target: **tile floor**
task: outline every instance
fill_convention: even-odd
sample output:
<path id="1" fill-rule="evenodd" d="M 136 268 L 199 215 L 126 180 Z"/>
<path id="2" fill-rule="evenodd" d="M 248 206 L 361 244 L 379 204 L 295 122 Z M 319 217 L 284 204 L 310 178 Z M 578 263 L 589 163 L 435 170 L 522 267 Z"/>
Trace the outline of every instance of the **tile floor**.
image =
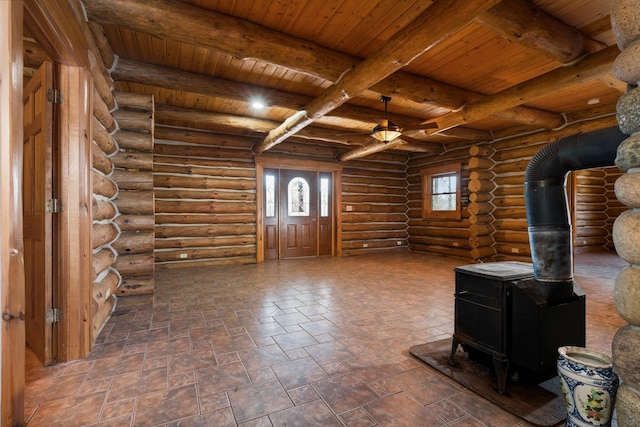
<path id="1" fill-rule="evenodd" d="M 332 258 L 311 258 L 258 264 L 163 270 L 158 271 L 156 297 L 120 298 L 117 310 L 102 332 L 92 353 L 84 360 L 42 368 L 31 354 L 27 359 L 26 414 L 29 426 L 326 426 L 528 426 L 526 422 L 492 404 L 436 372 L 409 354 L 410 346 L 449 337 L 453 329 L 453 268 L 469 261 L 416 253 L 401 253 Z M 600 257 L 589 254 L 576 257 L 576 279 L 587 294 L 587 347 L 609 354 L 613 334 L 623 323 L 613 308 L 613 285 L 616 274 L 626 264 L 614 255 Z"/>

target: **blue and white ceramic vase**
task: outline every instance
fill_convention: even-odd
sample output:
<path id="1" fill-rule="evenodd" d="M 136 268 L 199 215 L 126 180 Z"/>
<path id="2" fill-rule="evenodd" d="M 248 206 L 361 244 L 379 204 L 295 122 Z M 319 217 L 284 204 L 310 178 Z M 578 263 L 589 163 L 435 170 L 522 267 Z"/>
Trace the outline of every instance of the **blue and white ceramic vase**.
<path id="1" fill-rule="evenodd" d="M 607 355 L 580 347 L 566 346 L 558 349 L 559 354 L 557 364 L 558 373 L 562 391 L 564 395 L 568 417 L 567 418 L 566 427 L 611 426 L 616 394 L 619 383 L 618 376 L 614 373 L 611 358 Z"/>

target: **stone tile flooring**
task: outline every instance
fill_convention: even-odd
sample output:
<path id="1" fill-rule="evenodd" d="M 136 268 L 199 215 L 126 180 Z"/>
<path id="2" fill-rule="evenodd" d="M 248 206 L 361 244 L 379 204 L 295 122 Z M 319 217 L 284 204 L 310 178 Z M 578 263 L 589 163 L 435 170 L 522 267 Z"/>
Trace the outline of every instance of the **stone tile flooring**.
<path id="1" fill-rule="evenodd" d="M 42 368 L 30 353 L 27 358 L 26 415 L 29 426 L 231 426 L 255 427 L 278 426 L 521 426 L 530 425 L 460 386 L 409 355 L 410 346 L 449 337 L 453 330 L 454 267 L 470 263 L 466 260 L 406 252 L 331 258 L 312 258 L 257 264 L 162 270 L 157 272 L 155 297 L 120 298 L 117 309 L 101 334 L 88 359 Z M 613 308 L 613 285 L 616 274 L 626 264 L 614 255 L 598 256 L 587 254 L 576 257 L 576 279 L 587 295 L 587 347 L 609 354 L 613 334 L 623 323 Z"/>

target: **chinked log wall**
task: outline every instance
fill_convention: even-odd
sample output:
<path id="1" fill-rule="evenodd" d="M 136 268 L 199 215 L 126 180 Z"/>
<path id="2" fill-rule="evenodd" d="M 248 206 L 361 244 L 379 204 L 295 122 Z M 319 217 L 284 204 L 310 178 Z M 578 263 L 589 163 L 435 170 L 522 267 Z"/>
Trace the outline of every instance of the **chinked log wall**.
<path id="1" fill-rule="evenodd" d="M 255 242 L 256 238 L 255 169 L 251 152 L 251 146 L 254 140 L 244 137 L 216 134 L 207 132 L 166 127 L 156 125 L 154 155 L 154 183 L 156 199 L 155 218 L 156 223 L 155 262 L 158 267 L 180 267 L 190 265 L 207 265 L 255 262 L 256 254 Z"/>
<path id="2" fill-rule="evenodd" d="M 96 340 L 99 333 L 108 319 L 116 303 L 115 291 L 120 283 L 120 276 L 114 267 L 117 255 L 112 245 L 118 236 L 118 231 L 114 221 L 118 211 L 113 201 L 118 193 L 117 183 L 112 179 L 113 163 L 111 158 L 118 150 L 117 144 L 113 136 L 117 125 L 112 113 L 117 107 L 112 91 L 112 81 L 107 70 L 113 65 L 114 57 L 107 44 L 103 44 L 104 36 L 101 29 L 86 23 L 84 29 L 89 48 L 89 57 L 94 86 L 93 98 L 92 185 L 93 198 L 92 207 L 93 222 L 92 229 L 92 240 L 93 254 L 92 258 L 93 272 L 91 288 L 92 302 L 92 341 Z"/>
<path id="3" fill-rule="evenodd" d="M 378 153 L 361 159 L 346 162 L 342 174 L 342 244 L 343 256 L 399 247 L 406 248 L 408 243 L 407 217 L 406 160 L 406 154 Z"/>
<path id="4" fill-rule="evenodd" d="M 467 259 L 471 258 L 470 230 L 472 225 L 468 199 L 469 195 L 468 186 L 470 182 L 469 155 L 470 146 L 452 144 L 447 146 L 447 151 L 438 155 L 412 155 L 408 163 L 407 175 L 408 183 L 408 215 L 409 249 L 417 251 L 428 252 L 460 257 Z M 446 164 L 453 162 L 461 162 L 463 166 L 461 187 L 462 191 L 462 220 L 434 220 L 422 218 L 422 186 L 421 169 Z M 483 212 L 478 211 L 474 216 L 474 224 L 486 224 L 489 220 L 490 216 L 485 213 L 484 204 L 489 202 L 483 196 Z"/>
<path id="5" fill-rule="evenodd" d="M 613 224 L 618 215 L 628 208 L 617 200 L 614 191 L 615 180 L 623 173 L 616 167 L 575 172 L 576 188 L 576 209 L 575 216 L 576 236 L 574 240 L 574 247 L 576 252 L 587 252 L 604 248 L 614 250 L 612 234 Z"/>
<path id="6" fill-rule="evenodd" d="M 92 228 L 93 244 L 93 281 L 91 285 L 92 305 L 92 341 L 96 340 L 98 335 L 113 311 L 118 296 L 153 292 L 153 227 L 154 223 L 152 167 L 153 125 L 153 97 L 146 95 L 137 95 L 113 91 L 113 82 L 108 72 L 113 66 L 116 59 L 107 42 L 101 25 L 88 23 L 84 31 L 90 48 L 89 56 L 94 84 L 93 105 L 92 181 L 93 201 L 93 224 Z M 146 262 L 131 261 L 132 257 L 143 257 Z"/>
<path id="7" fill-rule="evenodd" d="M 120 149 L 112 158 L 115 167 L 112 177 L 118 185 L 120 191 L 114 201 L 118 209 L 119 215 L 115 221 L 121 233 L 113 245 L 118 254 L 114 267 L 120 273 L 122 280 L 115 293 L 120 296 L 154 294 L 154 193 L 153 189 L 154 101 L 151 95 L 115 92 L 118 108 L 114 113 L 119 128 L 114 135 Z"/>
<path id="8" fill-rule="evenodd" d="M 223 135 L 204 131 L 168 127 L 157 124 L 155 132 L 154 163 L 154 181 L 156 200 L 156 241 L 155 260 L 157 268 L 256 262 L 256 167 L 250 150 L 256 139 L 247 137 Z M 343 254 L 352 254 L 397 247 L 399 242 L 406 247 L 406 193 L 404 167 L 407 155 L 402 154 L 380 153 L 363 160 L 348 162 L 343 171 L 342 198 Z M 334 163 L 336 156 L 341 150 L 331 146 L 288 141 L 273 147 L 265 156 L 276 156 Z M 348 212 L 345 206 L 352 206 Z"/>
<path id="9" fill-rule="evenodd" d="M 438 156 L 413 154 L 408 162 L 409 206 L 409 245 L 412 250 L 430 252 L 480 260 L 513 260 L 530 262 L 530 253 L 524 196 L 524 174 L 530 160 L 542 147 L 552 140 L 580 132 L 585 132 L 617 125 L 612 116 L 588 122 L 577 122 L 562 129 L 497 141 L 488 146 L 462 146 L 448 143 L 446 152 Z M 626 208 L 614 197 L 613 184 L 620 173 L 616 167 L 603 169 L 573 172 L 576 176 L 576 234 L 574 245 L 577 251 L 591 251 L 613 248 L 612 228 L 615 218 Z M 462 177 L 463 201 L 461 221 L 429 220 L 421 218 L 422 192 L 420 169 L 447 163 L 460 160 L 463 164 Z"/>

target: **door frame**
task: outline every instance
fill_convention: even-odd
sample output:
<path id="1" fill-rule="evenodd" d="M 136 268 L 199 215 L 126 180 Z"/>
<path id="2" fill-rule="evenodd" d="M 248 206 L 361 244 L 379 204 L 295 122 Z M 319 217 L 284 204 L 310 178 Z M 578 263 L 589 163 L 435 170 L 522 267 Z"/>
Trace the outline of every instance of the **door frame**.
<path id="1" fill-rule="evenodd" d="M 58 163 L 53 168 L 59 172 L 54 180 L 54 193 L 63 202 L 62 212 L 55 216 L 53 222 L 53 233 L 56 238 L 54 250 L 58 255 L 53 261 L 57 268 L 54 279 L 55 302 L 62 311 L 62 319 L 57 328 L 58 362 L 65 362 L 86 357 L 91 347 L 91 330 L 92 238 L 91 234 L 92 226 L 91 149 L 92 138 L 93 88 L 87 42 L 76 12 L 70 6 L 56 7 L 46 0 L 24 0 L 25 20 L 29 19 L 30 29 L 54 63 L 57 89 L 63 93 L 63 102 L 58 105 L 58 113 L 54 127 L 54 157 Z"/>
<path id="2" fill-rule="evenodd" d="M 22 238 L 22 164 L 23 118 L 22 114 L 23 78 L 24 69 L 22 47 L 24 19 L 30 19 L 39 40 L 54 63 L 58 64 L 59 89 L 64 92 L 66 101 L 60 106 L 57 136 L 58 140 L 57 152 L 59 175 L 56 182 L 64 207 L 54 226 L 58 239 L 58 282 L 60 286 L 58 297 L 63 313 L 63 320 L 59 327 L 59 361 L 67 361 L 86 357 L 91 345 L 92 223 L 91 154 L 93 102 L 92 97 L 93 89 L 87 46 L 83 31 L 74 10 L 66 3 L 37 0 L 14 0 L 0 3 L 0 38 L 3 50 L 9 52 L 0 59 L 0 113 L 2 121 L 10 124 L 0 130 L 0 196 L 9 202 L 1 205 L 0 240 L 2 247 L 0 259 L 0 299 L 3 314 L 0 332 L 1 416 L 0 425 L 24 425 L 25 353 L 24 292 L 25 285 Z"/>
<path id="3" fill-rule="evenodd" d="M 264 262 L 264 169 L 282 169 L 324 172 L 331 173 L 332 181 L 332 200 L 334 224 L 334 228 L 332 248 L 332 256 L 342 256 L 342 248 L 340 242 L 342 241 L 341 214 L 341 191 L 342 185 L 341 181 L 343 166 L 342 164 L 310 160 L 263 155 L 254 157 L 256 168 L 256 262 Z"/>

